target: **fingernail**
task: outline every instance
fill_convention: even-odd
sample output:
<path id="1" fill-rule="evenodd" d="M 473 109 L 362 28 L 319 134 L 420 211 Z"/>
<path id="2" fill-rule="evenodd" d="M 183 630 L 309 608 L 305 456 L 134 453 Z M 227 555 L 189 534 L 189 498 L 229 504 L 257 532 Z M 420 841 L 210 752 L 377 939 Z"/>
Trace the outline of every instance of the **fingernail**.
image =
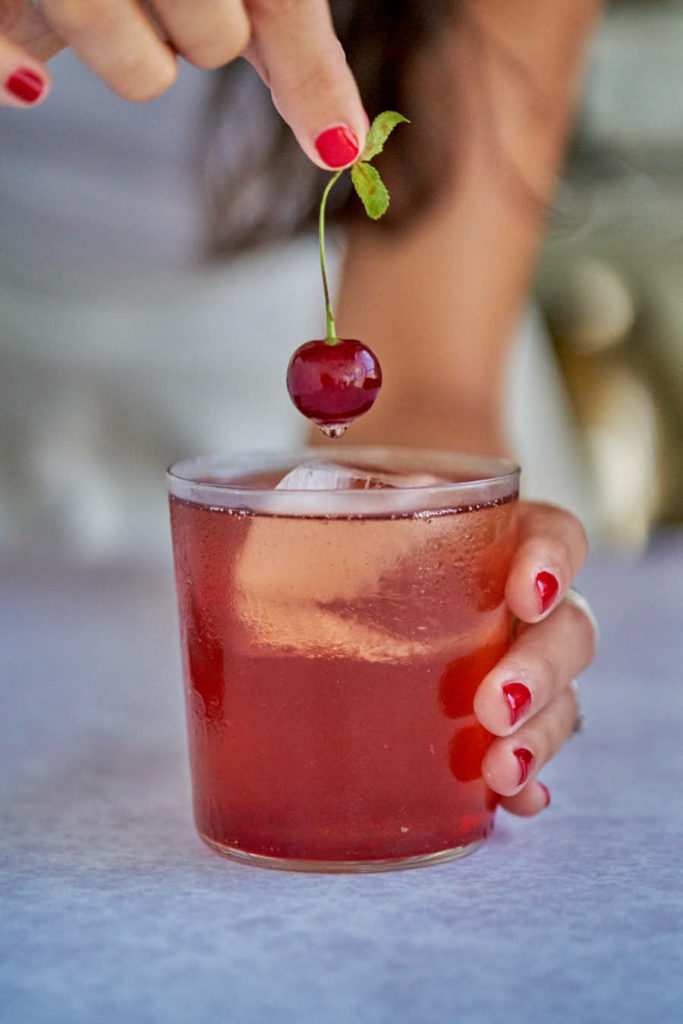
<path id="1" fill-rule="evenodd" d="M 527 748 L 521 747 L 515 749 L 513 752 L 518 762 L 520 770 L 520 774 L 518 786 L 522 786 L 527 780 L 530 771 L 535 761 L 534 754 Z"/>
<path id="2" fill-rule="evenodd" d="M 331 168 L 339 168 L 354 161 L 359 156 L 359 144 L 355 133 L 347 126 L 342 124 L 331 127 L 321 132 L 315 141 L 316 149 L 321 159 Z"/>
<path id="3" fill-rule="evenodd" d="M 551 803 L 551 795 L 549 789 L 543 783 L 539 782 L 538 783 L 544 794 L 545 798 L 545 807 L 547 808 Z"/>
<path id="4" fill-rule="evenodd" d="M 26 68 L 19 68 L 9 76 L 5 83 L 5 89 L 11 94 L 22 101 L 28 103 L 33 103 L 40 97 L 44 90 L 44 81 L 37 73 L 30 69 Z"/>
<path id="5" fill-rule="evenodd" d="M 551 572 L 543 571 L 536 576 L 535 586 L 539 595 L 540 603 L 541 613 L 545 613 L 554 601 L 559 590 L 559 584 L 557 579 Z"/>
<path id="6" fill-rule="evenodd" d="M 504 685 L 502 688 L 504 698 L 510 710 L 511 725 L 514 726 L 519 719 L 526 713 L 531 703 L 531 694 L 527 686 L 520 682 L 515 681 Z"/>

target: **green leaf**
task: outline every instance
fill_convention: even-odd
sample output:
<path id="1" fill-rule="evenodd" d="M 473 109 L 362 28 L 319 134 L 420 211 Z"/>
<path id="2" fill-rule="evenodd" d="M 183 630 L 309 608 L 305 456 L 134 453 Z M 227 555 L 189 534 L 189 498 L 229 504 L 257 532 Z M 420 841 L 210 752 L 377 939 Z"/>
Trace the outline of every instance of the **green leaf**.
<path id="1" fill-rule="evenodd" d="M 386 212 L 389 204 L 389 194 L 379 174 L 375 168 L 366 162 L 360 160 L 351 166 L 352 181 L 369 217 L 376 220 Z"/>
<path id="2" fill-rule="evenodd" d="M 360 157 L 361 161 L 366 162 L 371 160 L 382 151 L 386 140 L 396 126 L 400 123 L 411 123 L 402 115 L 394 111 L 385 111 L 377 116 L 372 123 L 367 136 L 363 152 Z"/>

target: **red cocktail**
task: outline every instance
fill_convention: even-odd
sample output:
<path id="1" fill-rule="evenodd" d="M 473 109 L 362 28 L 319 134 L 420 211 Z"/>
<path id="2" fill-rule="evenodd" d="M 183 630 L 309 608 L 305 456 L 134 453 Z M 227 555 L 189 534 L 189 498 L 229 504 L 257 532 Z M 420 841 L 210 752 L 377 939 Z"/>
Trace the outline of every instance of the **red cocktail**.
<path id="1" fill-rule="evenodd" d="M 432 453 L 335 449 L 335 463 L 287 472 L 314 453 L 300 453 L 292 459 L 201 459 L 175 466 L 170 475 L 171 517 L 181 626 L 196 823 L 201 837 L 223 854 L 269 866 L 315 870 L 378 870 L 443 860 L 467 852 L 491 831 L 496 800 L 481 778 L 481 760 L 491 738 L 473 716 L 475 689 L 509 645 L 510 619 L 503 597 L 515 536 L 518 472 L 509 463 Z"/>

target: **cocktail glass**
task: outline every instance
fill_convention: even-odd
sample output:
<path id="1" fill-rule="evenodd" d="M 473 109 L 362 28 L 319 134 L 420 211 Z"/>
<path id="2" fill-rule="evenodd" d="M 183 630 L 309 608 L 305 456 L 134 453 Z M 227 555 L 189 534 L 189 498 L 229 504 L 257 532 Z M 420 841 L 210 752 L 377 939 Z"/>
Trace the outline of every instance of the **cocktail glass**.
<path id="1" fill-rule="evenodd" d="M 478 685 L 510 645 L 511 619 L 503 595 L 516 535 L 519 468 L 504 460 L 415 450 L 334 448 L 334 460 L 324 462 L 319 451 L 305 450 L 289 454 L 204 457 L 175 464 L 168 473 L 196 825 L 201 837 L 218 852 L 243 862 L 284 869 L 365 872 L 426 865 L 462 856 L 477 847 L 492 830 L 496 797 L 482 778 L 482 759 L 492 738 L 474 717 L 473 700 Z"/>

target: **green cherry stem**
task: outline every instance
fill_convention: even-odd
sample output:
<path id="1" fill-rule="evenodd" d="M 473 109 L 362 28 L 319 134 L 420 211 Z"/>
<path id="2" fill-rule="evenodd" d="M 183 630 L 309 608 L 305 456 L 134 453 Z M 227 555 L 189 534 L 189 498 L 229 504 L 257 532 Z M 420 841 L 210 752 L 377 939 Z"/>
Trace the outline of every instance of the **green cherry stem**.
<path id="1" fill-rule="evenodd" d="M 343 169 L 336 172 L 329 181 L 322 195 L 319 214 L 319 235 L 320 257 L 322 275 L 326 306 L 327 329 L 326 344 L 335 345 L 339 340 L 337 334 L 331 303 L 326 268 L 325 245 L 325 208 L 328 195 L 332 187 L 343 172 Z"/>

